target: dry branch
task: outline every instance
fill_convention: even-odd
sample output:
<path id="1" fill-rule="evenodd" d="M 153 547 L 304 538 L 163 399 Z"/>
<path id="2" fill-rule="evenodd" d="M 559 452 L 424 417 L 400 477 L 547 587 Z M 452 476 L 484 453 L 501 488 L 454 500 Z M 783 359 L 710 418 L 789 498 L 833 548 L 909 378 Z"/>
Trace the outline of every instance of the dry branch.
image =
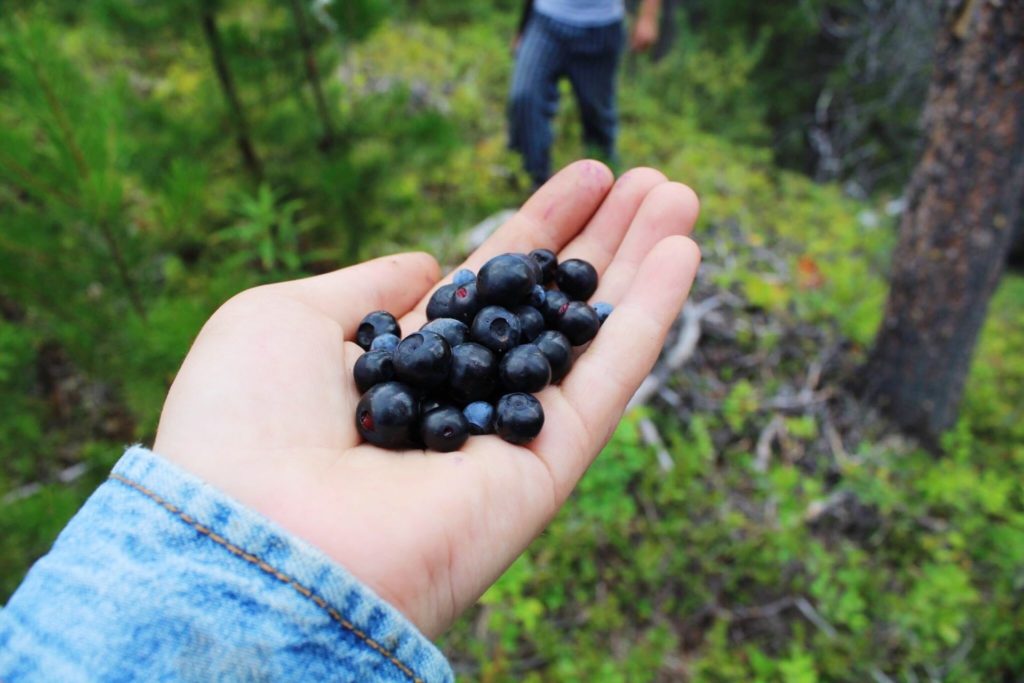
<path id="1" fill-rule="evenodd" d="M 658 363 L 650 374 L 645 378 L 627 406 L 627 411 L 644 404 L 654 395 L 659 392 L 669 376 L 684 365 L 694 354 L 701 336 L 701 322 L 704 317 L 722 304 L 722 299 L 717 295 L 698 303 L 687 302 L 681 313 L 681 329 L 675 344 L 663 354 L 664 360 Z"/>

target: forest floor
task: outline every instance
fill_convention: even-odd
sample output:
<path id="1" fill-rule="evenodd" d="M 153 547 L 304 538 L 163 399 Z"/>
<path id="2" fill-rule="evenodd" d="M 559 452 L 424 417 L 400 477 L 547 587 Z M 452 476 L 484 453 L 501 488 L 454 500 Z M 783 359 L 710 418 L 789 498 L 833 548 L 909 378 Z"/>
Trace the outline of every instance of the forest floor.
<path id="1" fill-rule="evenodd" d="M 703 206 L 695 235 L 704 256 L 693 294 L 637 402 L 555 521 L 440 643 L 463 681 L 599 681 L 964 681 L 1017 680 L 1024 663 L 1024 276 L 1008 273 L 993 300 L 968 381 L 958 424 L 942 439 L 942 455 L 926 452 L 862 403 L 854 390 L 882 312 L 897 218 L 887 213 L 891 195 L 859 200 L 776 165 L 750 81 L 753 63 L 746 49 L 722 53 L 683 46 L 659 64 L 633 63 L 622 84 L 620 153 L 625 166 L 648 165 L 696 188 Z M 255 184 L 240 166 L 205 47 L 186 31 L 144 47 L 84 14 L 72 26 L 45 15 L 31 32 L 0 25 L 0 39 L 35 51 L 42 67 L 6 84 L 0 134 L 27 168 L 50 172 L 56 185 L 90 199 L 80 205 L 1 186 L 0 261 L 13 293 L 0 301 L 0 601 L 7 597 L 132 440 L 150 441 L 167 387 L 199 327 L 216 306 L 238 290 L 401 249 L 426 248 L 448 265 L 457 262 L 468 226 L 522 200 L 527 185 L 506 148 L 503 106 L 512 57 L 503 50 L 514 17 L 502 14 L 450 28 L 421 22 L 387 22 L 342 52 L 326 45 L 321 56 L 341 54 L 327 79 L 342 142 L 326 152 L 310 142 L 322 133 L 296 75 L 279 67 L 259 39 L 260 10 L 223 17 L 245 58 L 234 61 L 256 138 L 268 170 L 266 182 Z M 49 71 L 60 76 L 82 153 L 104 182 L 84 183 L 55 129 L 32 127 L 51 113 L 33 79 Z M 89 229 L 97 215 L 113 224 L 131 255 L 143 314 L 136 313 L 111 269 L 107 246 Z M 556 167 L 581 155 L 578 116 L 570 103 L 556 118 Z M 18 64 L 0 50 L 3 73 L 17 75 Z"/>

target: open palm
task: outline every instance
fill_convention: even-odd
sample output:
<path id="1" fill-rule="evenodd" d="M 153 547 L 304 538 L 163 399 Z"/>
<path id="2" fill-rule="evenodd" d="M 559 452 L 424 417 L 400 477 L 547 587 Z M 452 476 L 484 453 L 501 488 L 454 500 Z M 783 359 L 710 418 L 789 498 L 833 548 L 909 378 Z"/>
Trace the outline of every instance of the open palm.
<path id="1" fill-rule="evenodd" d="M 595 299 L 616 304 L 616 309 L 564 381 L 537 394 L 547 417 L 542 433 L 527 446 L 513 446 L 494 436 L 474 437 L 458 452 L 386 451 L 361 443 L 353 421 L 358 396 L 351 369 L 362 350 L 352 342 L 359 320 L 371 310 L 384 309 L 396 314 L 406 334 L 423 325 L 426 302 L 438 279 L 438 264 L 426 254 L 402 254 L 378 259 L 325 275 L 256 288 L 232 298 L 206 323 L 174 382 L 162 414 L 154 449 L 324 551 L 411 619 L 428 637 L 436 637 L 505 570 L 552 518 L 613 431 L 630 397 L 655 361 L 669 327 L 682 306 L 698 266 L 700 252 L 687 235 L 697 215 L 694 192 L 651 169 L 633 169 L 614 183 L 610 171 L 595 161 L 580 161 L 566 168 L 545 185 L 463 265 L 475 271 L 494 254 L 548 247 L 564 258 L 584 258 L 603 274 Z"/>

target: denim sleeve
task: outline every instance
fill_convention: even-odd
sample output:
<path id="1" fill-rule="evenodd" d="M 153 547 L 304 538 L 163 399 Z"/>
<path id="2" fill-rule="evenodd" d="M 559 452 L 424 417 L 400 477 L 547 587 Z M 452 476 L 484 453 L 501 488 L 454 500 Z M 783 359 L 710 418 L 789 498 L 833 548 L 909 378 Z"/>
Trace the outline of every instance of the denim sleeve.
<path id="1" fill-rule="evenodd" d="M 403 616 L 321 552 L 145 448 L 133 447 L 126 452 L 110 475 L 63 530 L 50 552 L 37 562 L 0 614 L 0 681 L 238 681 L 452 681 L 454 676 L 442 653 Z"/>

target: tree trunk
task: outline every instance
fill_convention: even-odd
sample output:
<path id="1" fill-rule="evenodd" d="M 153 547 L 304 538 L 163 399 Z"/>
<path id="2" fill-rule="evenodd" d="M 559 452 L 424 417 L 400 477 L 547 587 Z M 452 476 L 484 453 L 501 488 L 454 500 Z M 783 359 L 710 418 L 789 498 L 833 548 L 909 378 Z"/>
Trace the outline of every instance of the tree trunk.
<path id="1" fill-rule="evenodd" d="M 238 146 L 245 165 L 252 177 L 258 182 L 262 181 L 263 173 L 262 165 L 255 151 L 248 123 L 231 73 L 228 66 L 216 19 L 213 0 L 199 0 L 201 11 L 201 19 L 204 32 L 211 54 L 220 85 L 230 112 Z"/>
<path id="2" fill-rule="evenodd" d="M 312 42 L 306 21 L 305 12 L 300 0 L 291 0 L 291 7 L 302 52 L 308 81 L 313 92 L 317 110 L 323 129 L 323 136 L 320 143 L 321 150 L 328 150 L 333 144 L 335 136 L 329 110 L 320 81 L 318 68 Z"/>
<path id="3" fill-rule="evenodd" d="M 972 352 L 991 296 L 1000 277 L 1024 190 L 1024 0 L 949 0 L 939 33 L 934 71 L 924 113 L 925 148 L 907 188 L 908 203 L 893 260 L 890 291 L 884 321 L 868 363 L 864 381 L 867 395 L 909 432 L 916 433 L 934 448 L 941 433 L 954 425 Z"/>

